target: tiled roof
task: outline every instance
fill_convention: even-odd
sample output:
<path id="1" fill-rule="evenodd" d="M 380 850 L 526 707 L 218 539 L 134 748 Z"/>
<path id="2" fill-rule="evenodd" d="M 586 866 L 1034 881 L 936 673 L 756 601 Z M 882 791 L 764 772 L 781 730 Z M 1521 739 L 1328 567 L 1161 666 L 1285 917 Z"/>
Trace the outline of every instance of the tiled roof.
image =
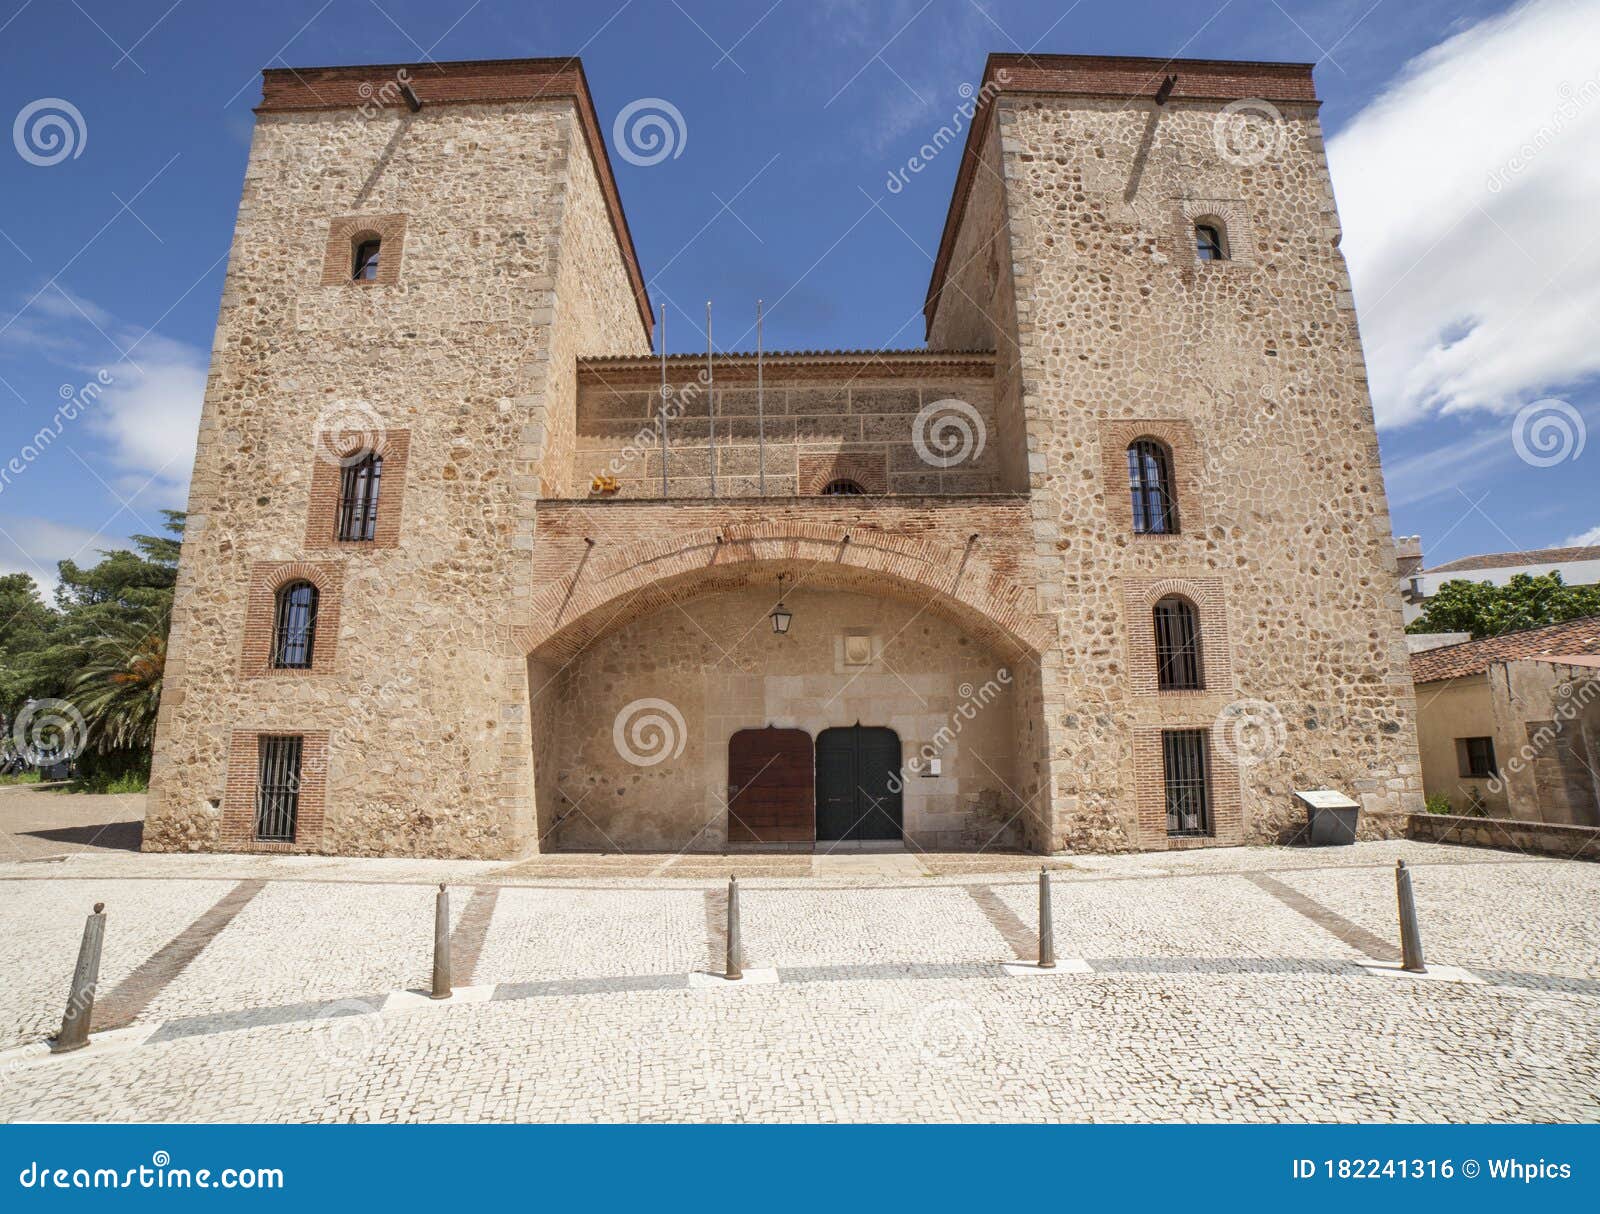
<path id="1" fill-rule="evenodd" d="M 1410 661 L 1414 682 L 1422 683 L 1482 673 L 1495 663 L 1522 658 L 1559 657 L 1600 653 L 1600 616 L 1591 616 L 1438 648 L 1413 654 Z"/>
<path id="2" fill-rule="evenodd" d="M 1447 572 L 1500 569 L 1519 566 L 1553 564 L 1570 561 L 1595 560 L 1600 559 L 1600 546 L 1577 546 L 1496 553 L 1470 556 L 1423 570 L 1429 574 Z"/>

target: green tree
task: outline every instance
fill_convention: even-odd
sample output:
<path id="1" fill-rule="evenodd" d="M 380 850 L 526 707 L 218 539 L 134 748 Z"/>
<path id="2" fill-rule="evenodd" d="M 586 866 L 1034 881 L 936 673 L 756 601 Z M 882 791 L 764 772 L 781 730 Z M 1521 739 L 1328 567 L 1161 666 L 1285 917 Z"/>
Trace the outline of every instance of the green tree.
<path id="1" fill-rule="evenodd" d="M 36 694 L 38 658 L 49 646 L 60 621 L 58 614 L 42 601 L 34 579 L 25 572 L 0 576 L 0 726 L 9 723 L 26 700 Z"/>
<path id="2" fill-rule="evenodd" d="M 1469 632 L 1474 639 L 1600 614 L 1600 586 L 1566 586 L 1557 570 L 1540 575 L 1515 574 L 1504 587 L 1461 579 L 1446 582 L 1425 602 L 1421 616 L 1406 629 L 1410 633 Z"/>
<path id="3" fill-rule="evenodd" d="M 91 639 L 82 650 L 80 672 L 72 683 L 72 700 L 84 717 L 89 731 L 89 743 L 97 753 L 148 752 L 153 743 L 165 663 L 170 609 L 153 609 L 110 622 L 108 631 Z"/>
<path id="4" fill-rule="evenodd" d="M 0 578 L 0 710 L 10 720 L 27 699 L 61 698 L 73 702 L 89 729 L 84 767 L 100 778 L 147 769 L 161 687 L 184 514 L 167 510 L 164 536 L 133 535 L 134 550 L 101 551 L 99 561 L 86 568 L 69 559 L 58 564 L 59 583 L 53 608 L 44 604 L 26 575 Z"/>

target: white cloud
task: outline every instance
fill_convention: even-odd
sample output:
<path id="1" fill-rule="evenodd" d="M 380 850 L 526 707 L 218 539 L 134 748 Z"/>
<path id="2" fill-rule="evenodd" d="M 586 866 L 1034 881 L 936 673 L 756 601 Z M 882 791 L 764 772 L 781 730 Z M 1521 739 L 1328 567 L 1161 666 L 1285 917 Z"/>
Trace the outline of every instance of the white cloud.
<path id="1" fill-rule="evenodd" d="M 1417 57 L 1393 84 L 1329 141 L 1328 151 L 1360 313 L 1379 425 L 1402 425 L 1434 414 L 1473 409 L 1508 411 L 1539 396 L 1557 394 L 1600 372 L 1600 343 L 1594 336 L 1600 309 L 1600 232 L 1593 215 L 1600 188 L 1600 60 L 1595 56 L 1600 0 L 1531 0 L 1465 30 Z"/>
<path id="2" fill-rule="evenodd" d="M 1568 547 L 1600 545 L 1600 525 L 1596 525 L 1586 531 L 1567 538 L 1560 546 Z"/>
<path id="3" fill-rule="evenodd" d="M 194 460 L 195 444 L 209 356 L 198 348 L 125 323 L 96 304 L 52 283 L 26 303 L 0 336 L 0 353 L 15 358 L 45 359 L 63 370 L 63 394 L 76 393 L 87 402 L 67 425 L 105 443 L 98 474 L 123 498 L 139 509 L 182 505 Z M 72 459 L 64 449 L 68 442 L 92 461 L 94 453 L 64 430 L 60 451 L 52 450 L 52 458 Z M 58 400 L 28 420 L 36 427 L 50 427 Z"/>
<path id="4" fill-rule="evenodd" d="M 99 532 L 35 517 L 0 516 L 0 574 L 25 572 L 33 577 L 46 601 L 51 601 L 58 582 L 57 563 L 65 558 L 91 564 L 98 559 L 98 550 L 128 547 L 126 535 Z"/>
<path id="5" fill-rule="evenodd" d="M 200 412 L 206 381 L 206 359 L 188 345 L 152 335 L 131 350 L 132 358 L 109 369 L 113 381 L 90 412 L 90 431 L 110 441 L 110 460 L 132 483 L 126 494 L 151 481 L 164 492 L 180 497 L 192 471 Z"/>

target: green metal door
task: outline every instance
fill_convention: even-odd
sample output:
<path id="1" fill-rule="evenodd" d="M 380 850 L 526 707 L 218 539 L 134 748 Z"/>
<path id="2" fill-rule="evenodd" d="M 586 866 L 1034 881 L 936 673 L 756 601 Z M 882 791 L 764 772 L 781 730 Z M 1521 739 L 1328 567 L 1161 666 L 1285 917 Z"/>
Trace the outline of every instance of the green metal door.
<path id="1" fill-rule="evenodd" d="M 860 840 L 896 840 L 902 837 L 903 811 L 900 768 L 901 748 L 898 735 L 888 728 L 856 726 L 824 730 L 816 741 L 816 836 L 819 841 Z"/>

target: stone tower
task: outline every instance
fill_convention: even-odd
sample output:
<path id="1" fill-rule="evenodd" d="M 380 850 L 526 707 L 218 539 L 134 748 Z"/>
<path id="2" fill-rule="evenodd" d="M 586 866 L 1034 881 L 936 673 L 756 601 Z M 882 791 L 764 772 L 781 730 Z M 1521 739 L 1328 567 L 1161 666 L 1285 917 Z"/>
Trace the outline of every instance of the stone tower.
<path id="1" fill-rule="evenodd" d="M 570 461 L 577 356 L 649 350 L 650 310 L 584 75 L 574 59 L 265 71 L 205 394 L 155 755 L 145 846 L 154 849 L 287 849 L 351 853 L 511 855 L 532 845 L 527 664 L 510 655 L 509 638 L 530 603 L 534 500 L 562 486 Z M 257 840 L 253 818 L 263 736 L 302 737 L 298 828 L 292 840 Z M 309 665 L 278 669 L 271 656 L 276 593 L 298 580 L 316 587 L 317 631 Z M 341 542 L 337 515 L 344 465 L 365 452 L 381 457 L 381 491 L 371 538 Z M 376 239 L 377 271 L 358 272 L 353 260 Z"/>
<path id="2" fill-rule="evenodd" d="M 1370 815 L 1421 807 L 1414 699 L 1401 631 L 1387 508 L 1365 370 L 1309 65 L 1064 56 L 991 56 L 985 74 L 986 101 L 972 127 L 927 301 L 931 346 L 993 346 L 998 420 L 1024 435 L 1039 603 L 1057 619 L 1057 645 L 1043 661 L 1054 795 L 1053 845 L 1157 847 L 1284 836 L 1301 822 L 1290 791 L 1327 785 L 1358 795 Z M 1216 816 L 1211 839 L 1167 838 L 1162 819 L 1162 731 L 1194 728 L 1210 733 Z M 1150 616 L 1154 602 L 1176 593 L 1199 608 L 1204 690 L 1158 691 Z M 1181 524 L 1165 535 L 1134 533 L 1126 450 L 1147 435 L 1171 453 Z"/>

